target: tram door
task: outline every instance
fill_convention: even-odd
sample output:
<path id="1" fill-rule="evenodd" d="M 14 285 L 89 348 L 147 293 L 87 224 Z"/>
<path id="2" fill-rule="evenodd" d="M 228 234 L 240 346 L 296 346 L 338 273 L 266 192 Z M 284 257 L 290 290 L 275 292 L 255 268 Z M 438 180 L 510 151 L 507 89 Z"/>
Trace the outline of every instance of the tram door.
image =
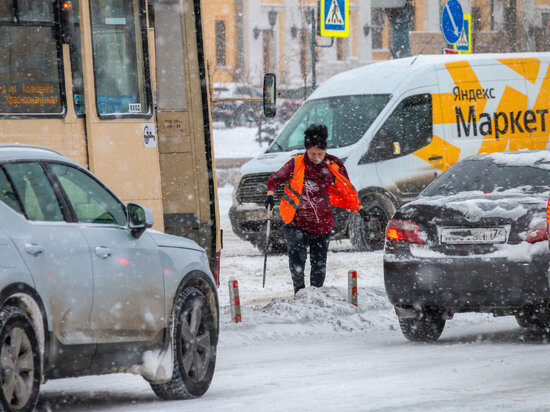
<path id="1" fill-rule="evenodd" d="M 74 82 L 73 100 L 77 113 L 85 118 L 88 161 L 89 168 L 120 196 L 124 202 L 136 202 L 151 208 L 155 218 L 155 228 L 163 230 L 163 220 L 158 149 L 149 66 L 147 32 L 147 6 L 145 0 L 81 0 L 73 3 L 78 9 L 73 11 L 78 17 L 76 31 L 80 37 L 71 42 L 72 67 Z"/>
<path id="2" fill-rule="evenodd" d="M 208 251 L 213 267 L 220 242 L 219 224 L 212 147 L 211 131 L 206 82 L 206 77 L 202 44 L 202 33 L 199 1 L 179 0 L 168 2 L 158 0 L 149 2 L 150 21 L 154 22 L 156 81 L 156 111 L 159 136 L 159 150 L 161 171 L 165 229 L 169 233 L 190 238 L 196 241 Z"/>

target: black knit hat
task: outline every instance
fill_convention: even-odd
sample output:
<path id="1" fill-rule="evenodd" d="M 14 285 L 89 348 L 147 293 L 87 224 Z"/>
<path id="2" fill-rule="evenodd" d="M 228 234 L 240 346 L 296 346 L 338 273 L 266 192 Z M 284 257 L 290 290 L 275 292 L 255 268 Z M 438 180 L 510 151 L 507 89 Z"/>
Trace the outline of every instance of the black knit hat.
<path id="1" fill-rule="evenodd" d="M 306 150 L 312 147 L 315 147 L 326 151 L 327 146 L 328 130 L 326 126 L 322 124 L 317 125 L 312 124 L 304 131 L 304 145 Z"/>

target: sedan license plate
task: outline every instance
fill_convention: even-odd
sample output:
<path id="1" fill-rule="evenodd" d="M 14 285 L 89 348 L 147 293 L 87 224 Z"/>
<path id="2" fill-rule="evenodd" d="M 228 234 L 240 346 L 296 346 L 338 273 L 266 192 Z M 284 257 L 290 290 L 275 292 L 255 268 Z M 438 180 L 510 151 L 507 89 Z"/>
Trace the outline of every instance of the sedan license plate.
<path id="1" fill-rule="evenodd" d="M 507 230 L 503 227 L 498 227 L 494 228 L 441 228 L 441 243 L 450 244 L 497 244 L 506 242 L 507 236 Z"/>

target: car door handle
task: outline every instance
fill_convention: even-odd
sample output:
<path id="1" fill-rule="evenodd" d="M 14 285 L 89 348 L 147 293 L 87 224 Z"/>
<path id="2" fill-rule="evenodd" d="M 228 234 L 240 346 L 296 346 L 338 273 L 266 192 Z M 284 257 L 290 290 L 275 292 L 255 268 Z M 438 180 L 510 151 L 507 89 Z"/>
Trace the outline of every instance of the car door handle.
<path id="1" fill-rule="evenodd" d="M 439 156 L 441 155 L 437 156 L 433 156 L 427 159 L 430 161 L 438 161 L 443 159 L 443 156 Z"/>
<path id="2" fill-rule="evenodd" d="M 33 256 L 37 256 L 44 252 L 45 249 L 44 246 L 36 244 L 27 243 L 26 245 L 25 243 L 25 251 L 29 254 Z"/>
<path id="3" fill-rule="evenodd" d="M 95 250 L 96 255 L 102 258 L 107 258 L 111 256 L 112 255 L 112 251 L 110 248 L 104 247 L 96 247 Z"/>

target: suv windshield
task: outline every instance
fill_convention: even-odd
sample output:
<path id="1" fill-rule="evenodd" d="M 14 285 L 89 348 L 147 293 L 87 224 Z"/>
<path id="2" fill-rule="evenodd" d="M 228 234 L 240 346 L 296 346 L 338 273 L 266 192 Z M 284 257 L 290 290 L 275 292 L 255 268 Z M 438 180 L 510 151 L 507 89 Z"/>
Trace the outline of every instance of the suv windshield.
<path id="1" fill-rule="evenodd" d="M 325 124 L 328 128 L 328 148 L 335 148 L 347 146 L 356 142 L 363 136 L 390 99 L 390 95 L 360 95 L 356 96 L 343 96 L 312 100 L 305 103 L 293 117 L 267 152 L 274 152 L 289 151 L 303 148 L 304 132 L 310 124 Z"/>
<path id="2" fill-rule="evenodd" d="M 427 197 L 443 195 L 453 195 L 461 192 L 480 191 L 487 193 L 497 193 L 512 189 L 520 189 L 525 192 L 536 193 L 542 193 L 550 190 L 550 174 L 548 170 L 531 166 L 513 166 L 498 164 L 488 159 L 477 159 L 462 162 L 451 168 L 424 190 L 421 195 Z"/>

